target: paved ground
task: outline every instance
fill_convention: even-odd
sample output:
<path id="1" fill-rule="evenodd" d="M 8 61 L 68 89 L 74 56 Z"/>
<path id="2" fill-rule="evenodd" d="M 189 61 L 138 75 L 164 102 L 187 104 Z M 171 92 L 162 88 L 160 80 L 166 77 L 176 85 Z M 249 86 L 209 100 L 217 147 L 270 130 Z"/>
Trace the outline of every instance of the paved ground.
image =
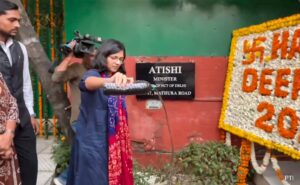
<path id="1" fill-rule="evenodd" d="M 52 138 L 46 139 L 38 137 L 37 139 L 37 143 L 38 163 L 38 174 L 37 185 L 50 185 L 52 178 L 53 173 L 55 168 L 55 164 L 51 158 L 51 153 L 52 147 L 54 143 L 54 139 Z"/>
<path id="2" fill-rule="evenodd" d="M 285 180 L 291 185 L 299 185 L 300 183 L 300 178 L 299 174 L 300 168 L 300 161 L 278 161 L 279 165 L 283 173 Z M 256 184 L 261 185 L 282 185 L 282 184 L 279 180 L 273 168 L 272 169 L 272 164 L 269 164 L 269 165 L 263 175 L 255 175 L 255 179 Z M 259 164 L 263 163 L 260 160 Z"/>

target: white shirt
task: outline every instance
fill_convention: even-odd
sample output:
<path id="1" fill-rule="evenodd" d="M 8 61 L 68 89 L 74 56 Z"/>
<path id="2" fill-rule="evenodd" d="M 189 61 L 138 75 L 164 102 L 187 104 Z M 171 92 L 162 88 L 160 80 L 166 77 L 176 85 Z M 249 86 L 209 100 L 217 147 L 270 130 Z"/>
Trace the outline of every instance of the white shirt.
<path id="1" fill-rule="evenodd" d="M 30 115 L 35 115 L 33 107 L 34 106 L 33 97 L 33 93 L 31 79 L 29 69 L 29 63 L 27 51 L 25 47 L 22 43 L 19 42 L 20 45 L 24 56 L 23 71 L 23 94 L 25 103 Z M 0 41 L 0 44 L 3 50 L 6 54 L 9 60 L 11 66 L 12 64 L 12 59 L 11 54 L 9 48 L 13 43 L 13 41 L 10 37 L 10 39 L 8 39 L 6 43 Z"/>

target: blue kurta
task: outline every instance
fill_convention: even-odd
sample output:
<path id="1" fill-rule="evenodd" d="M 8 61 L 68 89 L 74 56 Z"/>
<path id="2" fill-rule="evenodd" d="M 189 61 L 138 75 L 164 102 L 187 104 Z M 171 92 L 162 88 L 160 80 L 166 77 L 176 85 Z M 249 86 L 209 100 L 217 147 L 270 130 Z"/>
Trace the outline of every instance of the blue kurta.
<path id="1" fill-rule="evenodd" d="M 103 89 L 99 89 L 91 91 L 86 88 L 84 81 L 90 76 L 101 77 L 97 70 L 89 70 L 84 75 L 79 85 L 81 92 L 81 98 L 80 113 L 78 119 L 76 134 L 72 148 L 72 154 L 70 164 L 70 168 L 67 185 L 108 185 L 108 130 L 107 132 L 108 124 L 108 101 L 107 97 L 103 93 Z"/>

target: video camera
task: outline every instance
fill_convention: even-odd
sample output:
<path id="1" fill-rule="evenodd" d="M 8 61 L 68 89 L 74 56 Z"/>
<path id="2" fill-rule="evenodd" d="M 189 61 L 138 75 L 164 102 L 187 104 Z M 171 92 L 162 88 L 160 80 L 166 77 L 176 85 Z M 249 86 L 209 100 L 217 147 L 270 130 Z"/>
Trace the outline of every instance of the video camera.
<path id="1" fill-rule="evenodd" d="M 82 58 L 83 57 L 85 53 L 91 54 L 94 52 L 95 48 L 95 44 L 101 44 L 102 40 L 100 37 L 97 37 L 91 36 L 88 34 L 82 35 L 78 32 L 80 31 L 74 31 L 75 38 L 72 41 L 76 41 L 76 43 L 72 50 L 70 45 L 71 41 L 67 43 L 68 44 L 64 44 L 60 47 L 60 51 L 66 56 L 73 51 L 75 57 L 80 58 Z"/>
<path id="2" fill-rule="evenodd" d="M 83 58 L 84 56 L 84 54 L 92 54 L 96 48 L 95 44 L 100 44 L 102 43 L 102 39 L 99 37 L 90 36 L 89 34 L 81 35 L 79 31 L 74 31 L 74 33 L 75 37 L 69 42 L 65 44 L 61 45 L 60 49 L 59 47 L 60 52 L 64 54 L 66 56 L 73 52 L 74 56 L 78 58 Z M 60 63 L 61 61 L 56 60 L 51 66 L 48 70 L 49 73 L 53 73 L 55 69 Z M 76 41 L 75 45 L 72 49 L 72 46 L 69 44 L 73 41 Z"/>

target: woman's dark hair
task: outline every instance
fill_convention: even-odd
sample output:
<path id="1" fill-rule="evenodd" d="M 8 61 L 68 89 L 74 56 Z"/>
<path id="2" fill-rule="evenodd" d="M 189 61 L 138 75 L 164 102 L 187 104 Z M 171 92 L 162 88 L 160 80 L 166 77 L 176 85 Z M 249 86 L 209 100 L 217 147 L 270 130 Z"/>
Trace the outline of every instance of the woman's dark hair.
<path id="1" fill-rule="evenodd" d="M 4 0 L 0 0 L 0 15 L 2 15 L 6 14 L 6 11 L 11 10 L 18 10 L 18 6 L 16 4 L 9 1 Z"/>
<path id="2" fill-rule="evenodd" d="M 125 47 L 122 42 L 113 39 L 109 39 L 107 40 L 106 40 L 102 43 L 97 52 L 95 59 L 92 64 L 92 68 L 97 69 L 100 73 L 103 72 L 109 72 L 108 68 L 107 67 L 107 57 L 111 55 L 119 52 L 122 51 L 124 52 L 124 61 L 126 57 L 126 52 Z M 117 72 L 122 72 L 120 73 L 126 74 L 125 66 L 123 62 Z"/>

